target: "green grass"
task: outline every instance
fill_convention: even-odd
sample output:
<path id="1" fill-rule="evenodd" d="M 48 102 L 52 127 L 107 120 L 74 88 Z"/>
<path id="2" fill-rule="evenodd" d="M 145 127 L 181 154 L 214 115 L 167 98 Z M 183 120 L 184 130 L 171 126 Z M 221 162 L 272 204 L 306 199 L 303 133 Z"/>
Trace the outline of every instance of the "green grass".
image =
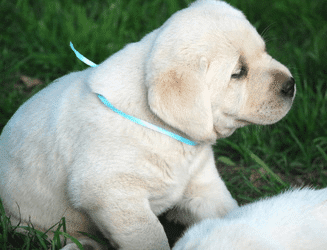
<path id="1" fill-rule="evenodd" d="M 312 185 L 316 187 L 327 187 L 327 73 L 326 64 L 327 18 L 325 14 L 327 7 L 327 1 L 297 0 L 280 0 L 270 1 L 248 0 L 229 0 L 231 4 L 242 10 L 266 41 L 268 52 L 279 61 L 289 67 L 296 81 L 297 93 L 293 108 L 283 120 L 272 126 L 251 126 L 240 129 L 227 139 L 219 140 L 214 148 L 219 170 L 233 196 L 242 204 L 250 202 L 259 197 L 274 194 L 291 185 Z M 88 67 L 78 60 L 69 47 L 69 40 L 85 56 L 96 63 L 100 63 L 128 43 L 137 41 L 149 32 L 158 27 L 172 14 L 179 9 L 186 7 L 190 0 L 154 0 L 150 1 L 138 0 L 107 1 L 61 0 L 44 1 L 38 0 L 0 0 L 0 119 L 0 131 L 20 105 L 35 93 L 55 79 L 69 72 L 84 69 Z M 45 245 L 59 250 L 58 238 L 60 233 L 51 241 L 32 228 L 28 229 L 28 237 L 17 232 L 10 224 L 0 208 L 0 245 L 12 249 L 43 249 Z M 22 75 L 37 79 L 44 84 L 33 87 L 26 87 Z M 21 239 L 23 248 L 16 248 L 8 243 L 12 238 Z"/>
<path id="2" fill-rule="evenodd" d="M 0 230 L 0 245 L 2 250 L 11 249 L 45 249 L 43 250 L 52 249 L 61 249 L 66 243 L 68 238 L 72 240 L 80 249 L 84 249 L 80 242 L 75 238 L 66 233 L 66 225 L 64 217 L 56 224 L 51 227 L 46 231 L 53 231 L 54 235 L 52 239 L 48 239 L 46 232 L 42 232 L 34 228 L 32 224 L 28 226 L 21 226 L 20 224 L 16 226 L 11 225 L 10 219 L 6 215 L 0 199 L 0 223 L 1 221 Z M 64 237 L 63 243 L 60 238 L 60 237 Z M 23 231 L 19 231 L 20 228 Z"/>

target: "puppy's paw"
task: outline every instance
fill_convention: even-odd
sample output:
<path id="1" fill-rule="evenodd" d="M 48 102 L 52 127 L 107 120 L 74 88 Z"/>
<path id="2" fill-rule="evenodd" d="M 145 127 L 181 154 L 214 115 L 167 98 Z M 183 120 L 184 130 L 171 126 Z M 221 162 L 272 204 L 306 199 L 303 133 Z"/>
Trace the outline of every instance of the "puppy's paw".
<path id="1" fill-rule="evenodd" d="M 84 250 L 108 250 L 108 248 L 90 239 L 82 239 L 78 241 L 82 244 Z M 61 249 L 63 250 L 79 250 L 79 247 L 74 243 L 70 243 L 68 244 Z"/>

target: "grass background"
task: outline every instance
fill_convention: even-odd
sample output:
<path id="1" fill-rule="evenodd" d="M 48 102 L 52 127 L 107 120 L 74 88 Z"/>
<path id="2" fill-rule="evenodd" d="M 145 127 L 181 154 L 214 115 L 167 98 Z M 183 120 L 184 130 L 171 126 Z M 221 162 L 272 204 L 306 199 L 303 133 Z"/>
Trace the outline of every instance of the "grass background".
<path id="1" fill-rule="evenodd" d="M 263 196 L 275 194 L 290 186 L 310 185 L 319 188 L 327 186 L 327 72 L 326 64 L 327 52 L 326 46 L 327 36 L 327 1 L 297 0 L 277 0 L 271 1 L 249 0 L 227 0 L 234 6 L 242 10 L 266 41 L 268 52 L 291 70 L 296 82 L 297 93 L 293 107 L 287 116 L 275 125 L 265 126 L 251 126 L 239 129 L 229 138 L 218 141 L 214 148 L 218 168 L 232 194 L 241 205 Z M 38 91 L 57 78 L 72 71 L 85 69 L 87 66 L 78 60 L 69 46 L 69 41 L 73 42 L 76 49 L 95 63 L 100 63 L 128 43 L 140 40 L 143 36 L 159 26 L 176 11 L 187 6 L 192 0 L 109 0 L 105 1 L 67 0 L 54 0 L 50 1 L 36 0 L 0 0 L 0 131 L 20 105 Z M 10 249 L 45 249 L 50 246 L 40 233 L 32 230 L 29 237 L 22 236 L 11 227 L 0 206 L 0 246 Z M 53 249 L 59 249 L 60 243 L 55 239 L 51 244 Z M 18 247 L 9 243 L 13 238 L 21 240 Z"/>

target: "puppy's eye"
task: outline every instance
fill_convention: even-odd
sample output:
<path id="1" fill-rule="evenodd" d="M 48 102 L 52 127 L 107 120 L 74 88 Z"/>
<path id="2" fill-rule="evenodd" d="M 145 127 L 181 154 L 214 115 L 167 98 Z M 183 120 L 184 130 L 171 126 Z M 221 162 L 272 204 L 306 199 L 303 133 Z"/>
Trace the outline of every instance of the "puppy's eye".
<path id="1" fill-rule="evenodd" d="M 239 79 L 247 75 L 247 71 L 246 67 L 242 66 L 238 72 L 231 75 L 231 78 L 238 79 Z"/>

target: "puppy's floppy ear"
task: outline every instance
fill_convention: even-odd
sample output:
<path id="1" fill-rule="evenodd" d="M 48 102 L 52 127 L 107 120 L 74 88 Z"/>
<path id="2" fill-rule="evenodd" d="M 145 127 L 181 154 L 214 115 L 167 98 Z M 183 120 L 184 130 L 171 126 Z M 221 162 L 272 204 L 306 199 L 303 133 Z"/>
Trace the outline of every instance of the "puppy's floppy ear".
<path id="1" fill-rule="evenodd" d="M 211 105 L 210 94 L 205 79 L 206 72 L 208 67 L 208 60 L 204 57 L 199 57 L 191 62 L 189 61 L 195 58 L 186 58 L 179 53 L 179 58 L 175 58 L 173 54 L 173 50 L 168 51 L 161 51 L 151 56 L 147 62 L 146 71 L 146 83 L 148 87 L 148 102 L 152 111 L 166 123 L 184 133 L 194 140 L 200 142 L 210 142 L 214 143 L 216 139 L 216 135 L 213 129 L 213 119 Z M 156 51 L 151 52 L 156 53 Z"/>

